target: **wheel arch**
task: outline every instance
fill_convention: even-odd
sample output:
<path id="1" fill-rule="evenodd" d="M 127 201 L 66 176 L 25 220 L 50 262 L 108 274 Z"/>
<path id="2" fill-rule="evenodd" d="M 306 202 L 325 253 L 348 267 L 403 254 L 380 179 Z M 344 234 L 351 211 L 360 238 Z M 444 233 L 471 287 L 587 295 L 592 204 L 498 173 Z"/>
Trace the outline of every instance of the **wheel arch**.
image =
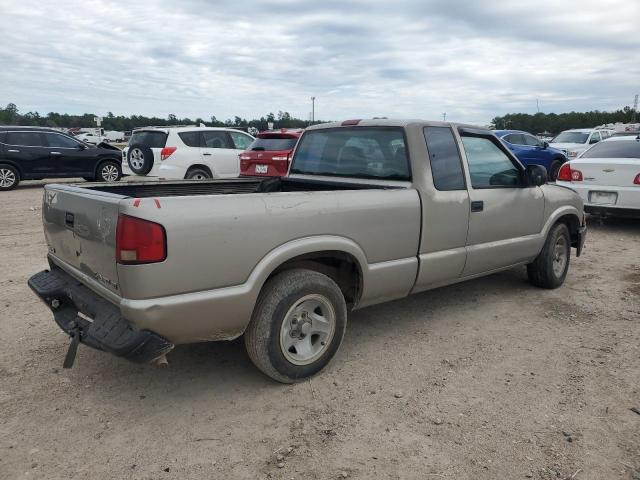
<path id="1" fill-rule="evenodd" d="M 99 157 L 96 163 L 94 170 L 94 177 L 97 177 L 99 170 L 104 163 L 108 161 L 112 161 L 116 163 L 120 166 L 120 170 L 122 174 L 122 159 L 119 157 L 110 156 L 106 156 L 104 157 Z"/>
<path id="2" fill-rule="evenodd" d="M 365 280 L 367 263 L 365 254 L 359 246 L 351 240 L 342 237 L 328 236 L 318 236 L 294 240 L 278 247 L 265 256 L 254 269 L 251 275 L 256 293 L 260 292 L 268 280 L 279 273 L 290 269 L 303 268 L 319 272 L 328 276 L 339 286 L 350 308 L 356 307 L 362 295 Z"/>
<path id="3" fill-rule="evenodd" d="M 24 175 L 23 171 L 19 165 L 15 162 L 10 160 L 6 160 L 2 158 L 0 158 L 0 164 L 3 164 L 8 165 L 14 168 L 18 171 L 20 177 L 19 180 L 20 180 L 24 179 Z"/>
<path id="4" fill-rule="evenodd" d="M 208 172 L 212 179 L 214 177 L 213 172 L 210 167 L 204 164 L 191 164 L 187 169 L 185 174 L 185 178 L 189 173 L 189 172 L 195 169 L 202 169 Z"/>

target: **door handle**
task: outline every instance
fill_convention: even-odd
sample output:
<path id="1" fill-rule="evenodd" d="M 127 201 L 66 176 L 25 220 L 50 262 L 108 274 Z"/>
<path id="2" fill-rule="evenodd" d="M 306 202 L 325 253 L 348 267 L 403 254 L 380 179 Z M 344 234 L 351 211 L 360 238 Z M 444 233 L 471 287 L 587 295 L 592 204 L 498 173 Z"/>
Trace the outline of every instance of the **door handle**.
<path id="1" fill-rule="evenodd" d="M 10 150 L 6 150 L 10 153 L 20 153 L 20 150 L 12 149 L 8 149 Z"/>
<path id="2" fill-rule="evenodd" d="M 56 151 L 53 151 L 49 153 L 52 155 L 61 155 L 61 153 Z"/>
<path id="3" fill-rule="evenodd" d="M 211 156 L 211 153 L 203 153 L 204 156 Z"/>
<path id="4" fill-rule="evenodd" d="M 483 211 L 484 205 L 483 201 L 472 201 L 471 204 L 471 212 L 479 212 Z"/>

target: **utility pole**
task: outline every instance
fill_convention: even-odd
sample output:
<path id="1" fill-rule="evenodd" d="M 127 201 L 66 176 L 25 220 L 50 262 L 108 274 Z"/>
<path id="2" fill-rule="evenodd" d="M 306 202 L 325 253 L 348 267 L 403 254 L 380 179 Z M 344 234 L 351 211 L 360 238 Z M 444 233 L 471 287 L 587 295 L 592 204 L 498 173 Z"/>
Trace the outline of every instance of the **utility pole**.
<path id="1" fill-rule="evenodd" d="M 540 100 L 536 98 L 536 102 L 537 112 L 540 113 L 539 101 Z"/>
<path id="2" fill-rule="evenodd" d="M 446 121 L 446 117 L 447 113 L 445 112 L 443 112 L 443 121 Z"/>
<path id="3" fill-rule="evenodd" d="M 315 120 L 315 101 L 316 97 L 314 96 L 311 97 L 312 104 L 312 108 L 311 123 L 313 124 Z"/>
<path id="4" fill-rule="evenodd" d="M 636 94 L 634 99 L 633 114 L 632 119 L 632 123 L 634 123 L 636 122 L 638 106 L 639 96 L 640 95 Z"/>

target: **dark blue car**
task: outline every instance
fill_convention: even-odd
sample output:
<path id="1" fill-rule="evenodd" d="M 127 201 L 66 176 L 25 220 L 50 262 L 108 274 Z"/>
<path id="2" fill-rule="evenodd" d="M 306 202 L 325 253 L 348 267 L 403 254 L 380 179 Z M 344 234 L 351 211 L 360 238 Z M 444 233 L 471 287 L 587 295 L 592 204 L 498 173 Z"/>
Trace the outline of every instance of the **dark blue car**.
<path id="1" fill-rule="evenodd" d="M 507 146 L 520 161 L 523 165 L 536 164 L 545 167 L 547 171 L 549 180 L 556 180 L 560 166 L 568 160 L 562 151 L 549 147 L 548 143 L 540 140 L 536 137 L 526 132 L 515 130 L 496 130 L 494 132 Z"/>

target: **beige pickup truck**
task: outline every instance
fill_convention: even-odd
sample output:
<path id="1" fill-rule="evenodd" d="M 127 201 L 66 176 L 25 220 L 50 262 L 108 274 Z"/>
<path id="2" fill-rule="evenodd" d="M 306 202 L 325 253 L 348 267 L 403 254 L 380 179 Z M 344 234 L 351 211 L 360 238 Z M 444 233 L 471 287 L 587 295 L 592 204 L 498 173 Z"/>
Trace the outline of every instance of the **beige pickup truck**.
<path id="1" fill-rule="evenodd" d="M 309 127 L 299 140 L 287 178 L 76 185 L 47 185 L 44 190 L 43 218 L 50 268 L 31 277 L 29 286 L 50 308 L 57 324 L 72 337 L 65 365 L 71 366 L 79 342 L 139 362 L 162 361 L 175 344 L 244 338 L 250 359 L 266 374 L 280 382 L 295 382 L 317 373 L 331 360 L 340 346 L 346 328 L 348 311 L 406 296 L 410 294 L 524 265 L 533 284 L 547 289 L 561 286 L 568 272 L 571 246 L 580 254 L 586 233 L 582 199 L 570 189 L 547 184 L 545 168 L 534 165 L 525 168 L 490 131 L 467 125 L 415 120 L 355 120 Z"/>

